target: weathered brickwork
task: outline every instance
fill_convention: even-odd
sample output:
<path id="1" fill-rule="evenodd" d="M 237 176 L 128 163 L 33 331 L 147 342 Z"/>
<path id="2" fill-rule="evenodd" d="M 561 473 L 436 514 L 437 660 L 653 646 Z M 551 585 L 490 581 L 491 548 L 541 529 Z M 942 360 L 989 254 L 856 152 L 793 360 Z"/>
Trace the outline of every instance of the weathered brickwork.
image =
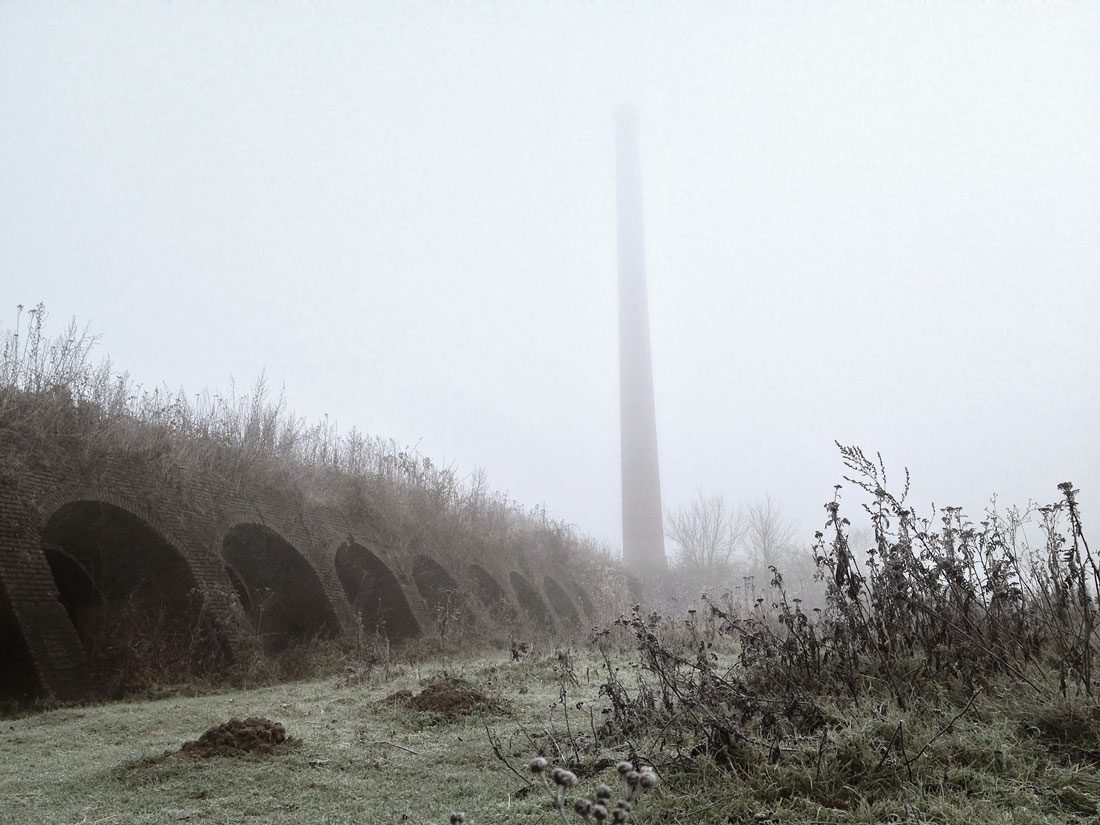
<path id="1" fill-rule="evenodd" d="M 485 591 L 470 568 L 476 564 L 499 585 L 511 615 L 530 614 L 530 605 L 521 605 L 509 581 L 513 572 L 531 582 L 542 582 L 553 572 L 551 560 L 518 548 L 486 555 L 473 546 L 414 547 L 392 527 L 367 514 L 354 519 L 330 507 L 313 504 L 294 492 L 272 489 L 240 489 L 215 477 L 171 480 L 171 473 L 151 457 L 130 457 L 90 460 L 80 455 L 67 460 L 34 461 L 19 457 L 17 471 L 0 471 L 0 597 L 10 606 L 20 636 L 30 655 L 40 695 L 65 699 L 81 697 L 92 689 L 81 642 L 65 608 L 43 545 L 43 533 L 56 513 L 79 502 L 99 503 L 124 511 L 152 529 L 183 557 L 202 593 L 203 611 L 213 626 L 229 630 L 247 624 L 246 612 L 230 579 L 223 555 L 224 539 L 235 526 L 256 524 L 284 539 L 302 556 L 316 575 L 342 635 L 357 632 L 356 619 L 335 567 L 336 552 L 349 541 L 368 549 L 392 572 L 422 632 L 431 632 L 436 620 L 414 578 L 416 557 L 426 555 L 443 568 L 464 595 Z M 474 621 L 490 622 L 493 611 L 472 597 L 467 603 Z M 577 618 L 571 603 L 555 614 L 563 625 Z M 225 632 L 225 643 L 231 647 L 241 645 L 248 634 Z M 565 593 L 556 587 L 549 604 L 561 603 Z M 13 449 L 5 453 L 10 456 L 26 454 Z"/>

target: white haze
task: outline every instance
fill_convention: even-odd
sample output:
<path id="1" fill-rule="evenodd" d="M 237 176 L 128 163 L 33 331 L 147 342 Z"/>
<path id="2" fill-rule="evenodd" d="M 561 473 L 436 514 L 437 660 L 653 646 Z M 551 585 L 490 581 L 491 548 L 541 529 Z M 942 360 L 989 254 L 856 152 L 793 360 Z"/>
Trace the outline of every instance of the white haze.
<path id="1" fill-rule="evenodd" d="M 613 107 L 628 100 L 640 106 L 658 425 L 666 506 L 706 491 L 746 500 L 772 493 L 808 539 L 842 471 L 833 438 L 882 451 L 891 466 L 913 470 L 915 504 L 962 504 L 975 513 L 995 491 L 1004 502 L 1057 497 L 1056 484 L 1069 478 L 1082 488 L 1087 526 L 1100 523 L 1100 381 L 1095 365 L 1100 353 L 1100 4 L 479 4 L 67 4 L 7 2 L 0 6 L 0 310 L 10 325 L 17 303 L 46 302 L 57 324 L 74 314 L 104 333 L 103 348 L 142 382 L 197 389 L 249 382 L 263 367 L 298 411 L 397 439 L 467 471 L 484 466 L 493 484 L 616 545 L 619 538 Z"/>

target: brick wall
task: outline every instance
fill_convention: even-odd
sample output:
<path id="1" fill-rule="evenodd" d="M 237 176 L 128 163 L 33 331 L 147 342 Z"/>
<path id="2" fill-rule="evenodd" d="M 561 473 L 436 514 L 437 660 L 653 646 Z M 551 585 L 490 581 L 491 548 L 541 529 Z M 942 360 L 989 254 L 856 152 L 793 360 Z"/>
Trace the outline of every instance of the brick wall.
<path id="1" fill-rule="evenodd" d="M 184 558 L 202 592 L 207 617 L 218 627 L 244 629 L 248 619 L 228 577 L 221 553 L 225 536 L 235 525 L 259 524 L 289 542 L 315 572 L 343 635 L 355 633 L 355 616 L 335 570 L 335 551 L 349 540 L 368 548 L 393 572 L 422 631 L 430 633 L 436 622 L 413 580 L 413 558 L 424 553 L 442 566 L 466 594 L 479 592 L 468 568 L 476 562 L 498 582 L 513 608 L 519 607 L 508 574 L 515 571 L 537 583 L 549 572 L 564 580 L 544 556 L 515 547 L 483 554 L 475 544 L 416 548 L 399 530 L 370 515 L 349 516 L 333 508 L 311 503 L 292 490 L 232 488 L 219 478 L 176 477 L 153 456 L 120 456 L 90 459 L 79 451 L 67 458 L 36 458 L 0 438 L 0 455 L 15 457 L 0 472 L 0 598 L 7 600 L 29 652 L 43 694 L 66 700 L 88 694 L 92 687 L 81 643 L 64 606 L 42 547 L 42 532 L 59 509 L 79 501 L 101 502 L 131 514 L 160 534 Z M 225 634 L 235 654 L 248 644 L 248 632 Z M 488 610 L 471 597 L 472 622 L 490 622 Z"/>

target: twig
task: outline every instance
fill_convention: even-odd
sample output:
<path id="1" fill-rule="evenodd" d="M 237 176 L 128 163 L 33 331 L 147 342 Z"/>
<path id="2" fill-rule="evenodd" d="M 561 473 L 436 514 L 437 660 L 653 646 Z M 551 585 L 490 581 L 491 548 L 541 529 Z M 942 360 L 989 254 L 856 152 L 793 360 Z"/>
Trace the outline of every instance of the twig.
<path id="1" fill-rule="evenodd" d="M 522 723 L 517 718 L 517 727 L 523 734 L 531 746 L 533 752 L 541 755 L 542 751 Z"/>
<path id="2" fill-rule="evenodd" d="M 557 751 L 559 759 L 561 763 L 568 764 L 568 760 L 565 755 L 564 752 L 554 736 L 550 731 L 549 726 L 543 731 Z"/>
<path id="3" fill-rule="evenodd" d="M 817 781 L 820 777 L 821 766 L 825 747 L 827 742 L 828 727 L 827 726 L 822 729 L 822 737 L 818 748 L 815 769 L 815 781 Z"/>
<path id="4" fill-rule="evenodd" d="M 929 740 L 913 758 L 911 762 L 918 760 L 932 744 L 951 728 L 954 723 L 968 711 L 984 688 L 980 686 L 971 696 L 967 703 L 933 738 Z"/>
<path id="5" fill-rule="evenodd" d="M 496 758 L 518 777 L 528 787 L 533 786 L 533 783 L 526 777 L 517 771 L 505 757 L 500 749 L 498 740 L 494 738 L 483 716 L 481 720 Z"/>
<path id="6" fill-rule="evenodd" d="M 385 745 L 397 748 L 417 756 L 422 755 L 418 752 L 405 746 L 393 742 L 382 740 L 375 740 L 371 741 L 366 741 L 365 744 L 380 745 Z"/>
<path id="7" fill-rule="evenodd" d="M 892 746 L 902 729 L 902 723 L 900 720 L 890 739 L 884 748 L 882 755 L 875 769 L 877 770 L 881 768 L 890 752 Z"/>

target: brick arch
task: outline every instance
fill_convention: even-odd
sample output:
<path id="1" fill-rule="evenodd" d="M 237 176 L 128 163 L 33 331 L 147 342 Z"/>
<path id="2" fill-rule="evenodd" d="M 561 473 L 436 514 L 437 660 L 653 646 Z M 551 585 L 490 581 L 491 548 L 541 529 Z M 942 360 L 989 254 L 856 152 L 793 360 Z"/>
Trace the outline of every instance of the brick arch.
<path id="1" fill-rule="evenodd" d="M 575 625 L 579 623 L 580 617 L 571 599 L 562 586 L 552 576 L 548 574 L 543 577 L 543 590 L 558 617 L 568 624 Z"/>
<path id="2" fill-rule="evenodd" d="M 519 604 L 529 619 L 534 622 L 552 629 L 554 624 L 552 615 L 546 603 L 535 586 L 527 578 L 517 571 L 512 571 L 509 575 L 509 579 Z"/>
<path id="3" fill-rule="evenodd" d="M 280 493 L 257 497 L 234 497 L 224 503 L 214 522 L 210 542 L 214 547 L 223 545 L 225 537 L 232 528 L 244 524 L 259 526 L 273 533 L 290 545 L 308 565 L 312 575 L 318 579 L 335 616 L 337 635 L 352 639 L 356 631 L 355 616 L 335 567 L 335 554 L 342 544 L 349 540 L 365 546 L 373 546 L 372 542 L 363 540 L 355 530 L 356 526 L 342 518 L 330 520 L 330 514 L 313 511 L 295 496 Z M 224 551 L 217 556 L 218 566 L 239 597 L 242 589 L 232 579 L 238 572 L 225 564 Z"/>
<path id="4" fill-rule="evenodd" d="M 499 582 L 483 566 L 472 564 L 467 567 L 474 586 L 473 591 L 492 618 L 507 620 L 516 618 L 516 610 L 509 600 L 506 592 Z"/>
<path id="5" fill-rule="evenodd" d="M 85 502 L 96 502 L 114 507 L 148 524 L 174 546 L 181 547 L 182 543 L 169 527 L 162 522 L 153 511 L 138 498 L 132 498 L 115 489 L 101 489 L 80 484 L 56 484 L 46 492 L 36 497 L 35 506 L 32 512 L 32 526 L 39 535 L 56 513 L 68 506 Z"/>
<path id="6" fill-rule="evenodd" d="M 253 522 L 239 522 L 229 529 L 223 539 L 222 552 L 229 578 L 246 608 L 253 628 L 266 652 L 279 652 L 319 637 L 330 637 L 340 634 L 340 626 L 335 609 L 314 566 L 305 555 L 280 532 L 266 525 Z"/>
<path id="7" fill-rule="evenodd" d="M 144 686 L 149 680 L 176 679 L 221 668 L 227 655 L 226 640 L 207 615 L 204 589 L 187 555 L 160 530 L 132 509 L 100 498 L 71 498 L 43 519 L 37 535 L 59 599 L 77 635 L 97 692 L 116 696 Z"/>
<path id="8" fill-rule="evenodd" d="M 56 484 L 37 499 L 36 506 L 30 513 L 32 532 L 39 536 L 50 516 L 68 505 L 85 501 L 98 501 L 117 508 L 148 524 L 172 546 L 184 555 L 203 592 L 204 606 L 212 622 L 223 626 L 230 620 L 233 608 L 231 595 L 233 591 L 225 577 L 224 565 L 218 553 L 207 545 L 216 542 L 217 533 L 210 534 L 208 542 L 188 541 L 169 525 L 140 497 L 127 495 L 117 488 L 98 489 L 79 484 Z"/>
<path id="9" fill-rule="evenodd" d="M 337 575 L 348 599 L 365 633 L 381 633 L 393 642 L 420 636 L 421 628 L 395 574 L 378 556 L 361 544 L 350 539 L 337 549 L 334 561 Z"/>
<path id="10" fill-rule="evenodd" d="M 454 613 L 462 608 L 463 594 L 456 579 L 437 561 L 426 555 L 420 555 L 413 560 L 412 569 L 413 582 L 433 616 L 437 617 L 442 613 Z"/>

